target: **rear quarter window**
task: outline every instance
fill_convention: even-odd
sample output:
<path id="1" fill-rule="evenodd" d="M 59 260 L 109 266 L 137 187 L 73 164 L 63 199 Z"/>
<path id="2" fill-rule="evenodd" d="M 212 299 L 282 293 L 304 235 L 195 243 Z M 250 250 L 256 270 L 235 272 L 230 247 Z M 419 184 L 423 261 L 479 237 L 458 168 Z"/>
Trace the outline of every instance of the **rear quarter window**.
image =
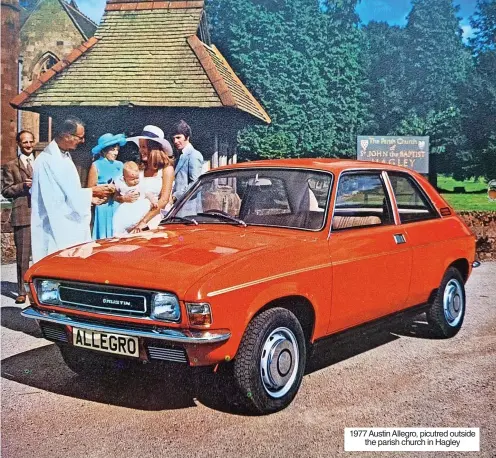
<path id="1" fill-rule="evenodd" d="M 438 214 L 433 204 L 413 177 L 404 174 L 393 172 L 388 172 L 389 177 L 395 197 L 397 205 L 401 223 L 406 223 L 437 218 Z"/>

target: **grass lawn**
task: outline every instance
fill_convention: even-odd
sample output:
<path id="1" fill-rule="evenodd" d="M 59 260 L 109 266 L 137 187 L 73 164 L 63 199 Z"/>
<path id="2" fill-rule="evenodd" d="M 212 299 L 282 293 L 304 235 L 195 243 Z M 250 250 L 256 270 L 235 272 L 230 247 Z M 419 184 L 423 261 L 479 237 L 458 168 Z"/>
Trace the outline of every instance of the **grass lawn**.
<path id="1" fill-rule="evenodd" d="M 485 180 L 481 179 L 476 180 L 472 179 L 461 181 L 455 180 L 454 178 L 442 175 L 438 175 L 438 187 L 441 191 L 441 194 L 456 211 L 496 211 L 496 201 L 489 201 L 487 194 L 487 183 Z M 443 193 L 442 190 L 453 191 L 455 187 L 465 187 L 465 193 Z M 485 191 L 481 193 L 477 191 Z"/>
<path id="2" fill-rule="evenodd" d="M 487 182 L 483 179 L 474 180 L 474 179 L 467 180 L 461 181 L 455 180 L 454 178 L 442 175 L 438 175 L 438 183 L 437 181 L 438 188 L 449 191 L 453 191 L 455 187 L 464 187 L 466 192 L 475 192 L 483 190 L 487 191 Z"/>
<path id="3" fill-rule="evenodd" d="M 487 193 L 457 194 L 449 193 L 451 194 L 441 194 L 443 197 L 457 212 L 462 211 L 496 211 L 496 201 L 489 201 Z"/>

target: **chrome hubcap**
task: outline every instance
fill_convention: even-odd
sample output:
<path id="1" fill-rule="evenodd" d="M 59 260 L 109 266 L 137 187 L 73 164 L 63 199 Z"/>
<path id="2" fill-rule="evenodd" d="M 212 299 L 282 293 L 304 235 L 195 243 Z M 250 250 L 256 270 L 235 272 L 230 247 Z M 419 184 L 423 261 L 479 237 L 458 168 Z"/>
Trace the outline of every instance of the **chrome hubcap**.
<path id="1" fill-rule="evenodd" d="M 449 325 L 453 327 L 458 325 L 463 315 L 464 307 L 463 291 L 459 282 L 455 279 L 451 279 L 447 284 L 444 291 L 443 304 L 444 315 Z"/>
<path id="2" fill-rule="evenodd" d="M 298 344 L 295 336 L 292 331 L 285 327 L 281 327 L 272 331 L 263 345 L 260 363 L 260 370 L 262 381 L 264 388 L 269 395 L 274 398 L 279 398 L 285 395 L 291 388 L 296 378 L 299 361 L 299 353 Z"/>

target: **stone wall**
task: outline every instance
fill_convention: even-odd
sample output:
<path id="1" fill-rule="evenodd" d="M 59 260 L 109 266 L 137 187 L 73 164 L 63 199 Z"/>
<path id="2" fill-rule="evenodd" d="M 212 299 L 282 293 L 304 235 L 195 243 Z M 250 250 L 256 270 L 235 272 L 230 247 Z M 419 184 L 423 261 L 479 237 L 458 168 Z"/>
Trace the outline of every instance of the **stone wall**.
<path id="1" fill-rule="evenodd" d="M 460 212 L 459 214 L 470 228 L 477 238 L 476 248 L 477 252 L 477 259 L 481 261 L 488 260 L 496 260 L 496 212 Z"/>
<path id="2" fill-rule="evenodd" d="M 496 212 L 461 212 L 460 215 L 476 236 L 477 240 L 476 248 L 477 252 L 476 259 L 481 261 L 496 260 Z M 15 262 L 15 248 L 13 238 L 12 229 L 10 225 L 10 208 L 3 208 L 1 214 L 1 263 L 8 263 Z"/>
<path id="3" fill-rule="evenodd" d="M 1 213 L 1 263 L 10 263 L 15 262 L 16 253 L 15 248 L 13 235 L 12 230 L 10 223 L 11 208 L 2 208 Z"/>

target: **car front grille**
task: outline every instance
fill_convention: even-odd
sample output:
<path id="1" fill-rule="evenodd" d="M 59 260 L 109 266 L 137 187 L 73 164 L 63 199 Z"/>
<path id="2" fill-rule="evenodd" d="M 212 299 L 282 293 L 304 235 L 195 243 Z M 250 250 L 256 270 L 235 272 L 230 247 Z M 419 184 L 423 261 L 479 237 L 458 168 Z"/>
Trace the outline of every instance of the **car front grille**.
<path id="1" fill-rule="evenodd" d="M 146 316 L 149 311 L 149 306 L 151 299 L 151 292 L 142 290 L 110 286 L 90 284 L 66 282 L 61 282 L 59 288 L 59 296 L 63 306 L 72 309 L 111 314 L 123 316 L 130 316 L 139 317 Z"/>

